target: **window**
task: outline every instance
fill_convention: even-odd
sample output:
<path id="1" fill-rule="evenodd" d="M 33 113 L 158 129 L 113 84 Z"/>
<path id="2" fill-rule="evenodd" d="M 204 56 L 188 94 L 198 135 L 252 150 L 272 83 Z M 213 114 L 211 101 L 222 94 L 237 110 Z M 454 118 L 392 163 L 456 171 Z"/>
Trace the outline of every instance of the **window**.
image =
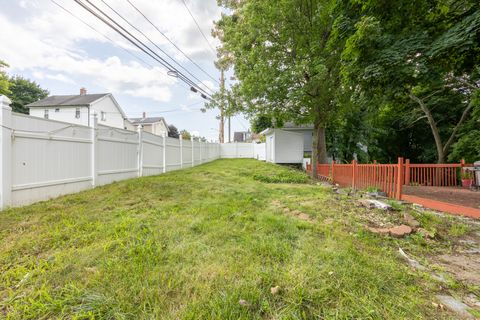
<path id="1" fill-rule="evenodd" d="M 60 108 L 56 108 L 55 111 L 56 113 L 60 112 Z"/>
<path id="2" fill-rule="evenodd" d="M 78 119 L 79 119 L 81 115 L 80 110 L 80 108 L 76 108 L 75 113 L 75 118 Z"/>
<path id="3" fill-rule="evenodd" d="M 50 110 L 46 109 L 44 111 L 44 117 L 45 119 L 49 119 L 49 111 Z"/>
<path id="4" fill-rule="evenodd" d="M 102 111 L 101 112 L 101 121 L 106 121 L 106 112 Z"/>

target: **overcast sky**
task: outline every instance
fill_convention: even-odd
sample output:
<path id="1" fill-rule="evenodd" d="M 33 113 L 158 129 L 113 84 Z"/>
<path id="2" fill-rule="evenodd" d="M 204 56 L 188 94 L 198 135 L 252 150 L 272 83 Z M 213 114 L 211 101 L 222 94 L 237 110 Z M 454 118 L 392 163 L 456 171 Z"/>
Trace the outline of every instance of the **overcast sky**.
<path id="1" fill-rule="evenodd" d="M 101 33 L 96 32 L 49 0 L 0 0 L 0 58 L 9 64 L 8 73 L 21 75 L 34 80 L 53 94 L 78 94 L 80 87 L 86 87 L 89 93 L 111 92 L 129 117 L 139 117 L 144 111 L 151 116 L 164 116 L 168 123 L 212 139 L 218 139 L 218 111 L 200 112 L 205 100 L 193 93 L 180 80 L 166 75 L 166 70 L 87 12 L 72 0 L 54 0 Z M 215 55 L 200 33 L 181 0 L 129 0 L 135 5 L 171 40 L 210 75 L 218 79 L 219 73 L 214 66 Z M 125 0 L 103 0 L 141 30 L 160 47 L 173 57 L 207 86 L 215 90 L 219 86 L 179 52 Z M 214 21 L 220 17 L 221 11 L 214 0 L 186 0 L 186 4 L 196 19 L 211 45 L 215 48 L 218 43 L 210 34 Z M 245 131 L 250 124 L 242 116 L 232 118 L 232 140 L 234 131 Z M 100 0 L 90 0 L 120 23 L 120 19 Z M 131 53 L 145 60 L 146 64 L 134 57 Z M 143 37 L 130 28 L 128 29 L 138 37 Z M 114 41 L 106 39 L 103 34 Z"/>

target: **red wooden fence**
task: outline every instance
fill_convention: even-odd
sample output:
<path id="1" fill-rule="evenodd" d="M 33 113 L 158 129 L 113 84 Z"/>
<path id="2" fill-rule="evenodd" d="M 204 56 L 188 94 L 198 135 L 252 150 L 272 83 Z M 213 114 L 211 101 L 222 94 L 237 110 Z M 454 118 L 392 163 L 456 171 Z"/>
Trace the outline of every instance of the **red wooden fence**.
<path id="1" fill-rule="evenodd" d="M 378 164 L 375 162 L 372 164 L 358 164 L 355 160 L 350 164 L 337 164 L 333 162 L 330 164 L 317 164 L 317 175 L 319 179 L 333 182 L 338 184 L 343 187 L 350 187 L 354 189 L 365 189 L 370 187 L 378 189 L 386 193 L 388 197 L 399 199 L 402 197 L 402 185 L 409 185 L 434 186 L 459 186 L 459 178 L 462 172 L 462 168 L 467 165 L 463 162 L 455 164 L 410 164 L 408 158 L 404 163 L 403 158 L 399 158 L 397 164 Z M 307 167 L 307 172 L 311 172 L 312 168 L 310 164 Z"/>

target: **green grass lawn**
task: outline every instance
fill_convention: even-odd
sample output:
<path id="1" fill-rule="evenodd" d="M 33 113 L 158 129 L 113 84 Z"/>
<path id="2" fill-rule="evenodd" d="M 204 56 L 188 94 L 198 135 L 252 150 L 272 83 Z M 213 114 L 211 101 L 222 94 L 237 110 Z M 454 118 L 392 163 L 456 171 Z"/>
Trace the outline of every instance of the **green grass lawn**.
<path id="1" fill-rule="evenodd" d="M 0 211 L 0 317 L 11 319 L 45 319 L 56 318 L 81 319 L 379 319 L 454 318 L 448 312 L 433 307 L 434 293 L 471 290 L 452 280 L 450 284 L 440 284 L 427 275 L 410 269 L 398 255 L 398 246 L 419 259 L 449 249 L 451 240 L 429 242 L 418 236 L 397 239 L 371 234 L 364 229 L 368 219 L 367 209 L 356 207 L 347 197 L 333 194 L 330 188 L 307 182 L 302 174 L 283 167 L 250 160 L 217 160 L 195 168 L 149 177 L 129 180 L 21 208 Z M 453 238 L 466 233 L 454 219 L 426 215 L 419 218 L 424 225 L 440 234 L 455 230 Z M 395 219 L 400 213 L 377 213 L 385 219 Z M 280 293 L 272 294 L 271 287 L 280 286 Z"/>

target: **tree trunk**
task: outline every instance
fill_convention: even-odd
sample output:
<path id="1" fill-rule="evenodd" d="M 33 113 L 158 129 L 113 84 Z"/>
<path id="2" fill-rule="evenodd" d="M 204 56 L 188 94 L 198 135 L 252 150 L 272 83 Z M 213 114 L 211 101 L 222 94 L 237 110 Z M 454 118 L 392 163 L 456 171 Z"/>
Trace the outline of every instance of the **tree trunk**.
<path id="1" fill-rule="evenodd" d="M 328 161 L 327 151 L 326 144 L 326 129 L 324 125 L 322 125 L 318 128 L 317 133 L 317 139 L 318 143 L 317 147 L 318 153 L 318 162 L 321 164 L 326 164 Z"/>
<path id="2" fill-rule="evenodd" d="M 319 159 L 318 154 L 318 147 L 317 149 L 318 143 L 318 126 L 315 122 L 312 140 L 312 157 L 311 161 L 312 171 L 312 176 L 315 180 L 317 177 L 317 164 Z"/>
<path id="3" fill-rule="evenodd" d="M 321 164 L 327 163 L 326 137 L 325 134 L 325 126 L 318 119 L 314 123 L 314 129 L 312 143 L 312 174 L 313 178 L 317 178 L 317 163 L 323 163 Z"/>
<path id="4" fill-rule="evenodd" d="M 417 97 L 412 94 L 408 95 L 413 101 L 417 102 L 427 118 L 429 124 L 434 138 L 437 151 L 437 155 L 438 163 L 445 163 L 446 157 L 448 155 L 450 147 L 453 143 L 456 137 L 456 135 L 460 127 L 466 120 L 469 113 L 473 108 L 473 101 L 471 101 L 464 110 L 460 119 L 454 128 L 447 142 L 443 145 L 441 137 L 437 126 L 432 114 L 430 110 L 423 100 Z"/>
<path id="5" fill-rule="evenodd" d="M 432 114 L 431 113 L 429 109 L 426 105 L 421 99 L 417 97 L 412 94 L 409 94 L 410 98 L 416 102 L 417 102 L 427 118 L 429 124 L 433 135 L 437 151 L 437 162 L 440 163 L 444 163 L 445 161 L 445 155 L 442 140 L 437 126 Z"/>

